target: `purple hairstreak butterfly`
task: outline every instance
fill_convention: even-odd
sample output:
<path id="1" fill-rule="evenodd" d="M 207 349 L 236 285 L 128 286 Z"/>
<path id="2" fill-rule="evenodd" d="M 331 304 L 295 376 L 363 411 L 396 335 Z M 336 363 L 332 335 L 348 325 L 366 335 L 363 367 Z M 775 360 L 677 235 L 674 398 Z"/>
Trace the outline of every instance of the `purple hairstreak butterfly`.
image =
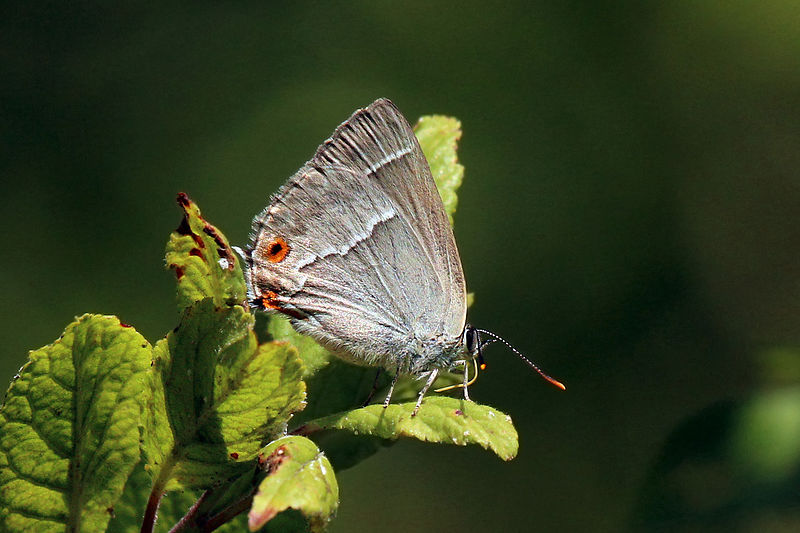
<path id="1" fill-rule="evenodd" d="M 482 349 L 491 342 L 501 341 L 548 381 L 563 389 L 563 385 L 547 375 L 499 336 L 466 323 L 467 299 L 463 271 L 454 235 L 426 159 L 411 126 L 391 101 L 380 99 L 349 117 L 317 150 L 313 157 L 284 184 L 253 222 L 250 248 L 244 252 L 249 301 L 257 308 L 287 316 L 297 331 L 310 336 L 341 358 L 362 365 L 382 367 L 395 376 L 383 406 L 388 406 L 397 377 L 408 374 L 425 380 L 413 413 L 418 412 L 424 396 L 440 372 L 464 368 L 463 392 L 468 400 L 469 366 L 483 367 Z"/>

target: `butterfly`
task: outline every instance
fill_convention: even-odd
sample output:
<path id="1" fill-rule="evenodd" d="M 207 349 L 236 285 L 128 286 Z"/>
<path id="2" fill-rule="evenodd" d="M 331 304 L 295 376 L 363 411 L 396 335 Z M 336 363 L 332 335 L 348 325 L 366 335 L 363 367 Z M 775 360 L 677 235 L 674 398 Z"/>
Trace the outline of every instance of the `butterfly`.
<path id="1" fill-rule="evenodd" d="M 249 301 L 253 307 L 287 316 L 296 331 L 310 336 L 337 356 L 357 364 L 383 368 L 395 374 L 383 407 L 388 406 L 399 375 L 427 378 L 416 402 L 414 416 L 439 372 L 464 367 L 463 393 L 468 400 L 469 361 L 482 361 L 482 347 L 496 339 L 510 345 L 492 333 L 466 323 L 467 299 L 463 270 L 454 235 L 426 159 L 410 124 L 391 101 L 380 98 L 364 109 L 357 110 L 272 197 L 268 206 L 252 222 L 251 246 L 244 252 Z M 543 376 L 563 388 L 561 384 L 542 373 L 534 363 L 522 358 Z M 482 343 L 481 333 L 491 337 Z"/>

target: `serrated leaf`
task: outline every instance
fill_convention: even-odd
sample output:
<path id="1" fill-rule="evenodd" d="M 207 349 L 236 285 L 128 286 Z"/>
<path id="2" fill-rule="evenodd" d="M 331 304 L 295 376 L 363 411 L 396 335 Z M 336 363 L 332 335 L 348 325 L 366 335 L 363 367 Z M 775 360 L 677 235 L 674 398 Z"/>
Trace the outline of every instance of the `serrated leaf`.
<path id="1" fill-rule="evenodd" d="M 302 408 L 304 397 L 304 385 L 301 380 L 302 366 L 295 349 L 286 343 L 274 342 L 258 346 L 252 329 L 254 317 L 240 306 L 218 308 L 210 298 L 187 308 L 180 326 L 154 347 L 154 363 L 152 375 L 153 401 L 148 404 L 144 449 L 151 469 L 163 483 L 170 479 L 165 488 L 208 488 L 216 481 L 229 478 L 247 468 L 263 443 L 283 432 L 292 413 Z"/>
<path id="2" fill-rule="evenodd" d="M 338 485 L 332 468 L 328 460 L 312 441 L 304 437 L 290 436 L 276 440 L 263 448 L 259 460 L 267 469 L 268 475 L 261 483 L 255 496 L 248 517 L 250 531 L 256 531 L 283 510 L 295 509 L 301 512 L 308 520 L 312 531 L 321 531 L 336 511 L 338 507 Z"/>
<path id="3" fill-rule="evenodd" d="M 144 392 L 144 378 L 151 361 L 151 348 L 145 339 L 132 328 L 122 325 L 116 317 L 85 315 L 68 326 L 60 339 L 53 344 L 31 352 L 30 359 L 10 387 L 0 412 L 0 531 L 103 531 L 129 475 L 139 460 L 139 429 Z"/>
<path id="4" fill-rule="evenodd" d="M 458 163 L 457 154 L 457 146 L 462 134 L 460 121 L 452 117 L 437 115 L 421 117 L 415 126 L 414 131 L 427 160 L 446 210 L 452 225 L 452 218 L 457 206 L 457 191 L 463 181 L 464 167 Z"/>
<path id="5" fill-rule="evenodd" d="M 239 258 L 235 254 L 224 235 L 217 228 L 210 224 L 203 218 L 199 209 L 184 193 L 179 193 L 178 202 L 184 212 L 184 216 L 177 230 L 172 233 L 167 244 L 165 260 L 168 267 L 175 271 L 177 279 L 177 296 L 179 309 L 183 310 L 194 302 L 207 298 L 212 298 L 217 306 L 240 304 L 246 299 L 246 288 Z"/>
<path id="6" fill-rule="evenodd" d="M 373 405 L 315 420 L 305 426 L 309 432 L 319 429 L 337 429 L 351 431 L 355 433 L 389 439 L 408 437 L 430 442 L 447 443 L 459 445 L 476 444 L 491 450 L 504 460 L 513 460 L 518 450 L 518 439 L 516 431 L 509 416 L 493 408 L 465 400 L 439 396 L 426 397 L 417 415 L 412 417 L 415 403 L 392 404 L 384 409 L 382 405 Z"/>

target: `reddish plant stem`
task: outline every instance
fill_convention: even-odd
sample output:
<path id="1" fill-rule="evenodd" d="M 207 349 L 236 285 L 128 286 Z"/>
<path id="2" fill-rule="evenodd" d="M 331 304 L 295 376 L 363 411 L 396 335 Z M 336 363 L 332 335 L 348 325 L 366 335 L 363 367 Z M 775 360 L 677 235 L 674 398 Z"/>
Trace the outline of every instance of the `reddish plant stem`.
<path id="1" fill-rule="evenodd" d="M 256 489 L 254 488 L 252 492 L 247 496 L 233 503 L 212 517 L 203 525 L 202 530 L 206 533 L 210 533 L 229 521 L 241 513 L 246 511 L 250 508 Z"/>
<path id="2" fill-rule="evenodd" d="M 199 508 L 213 491 L 210 489 L 204 492 L 190 508 L 177 524 L 170 529 L 169 533 L 178 533 L 184 530 L 188 526 L 193 525 L 197 516 Z"/>
<path id="3" fill-rule="evenodd" d="M 163 488 L 158 485 L 154 485 L 149 497 L 145 511 L 144 517 L 141 528 L 141 533 L 153 533 L 155 522 L 157 517 L 157 513 L 160 501 L 164 493 Z"/>
<path id="4" fill-rule="evenodd" d="M 288 432 L 289 435 L 300 436 L 308 436 L 313 434 L 321 430 L 321 427 L 311 424 L 304 424 Z"/>
<path id="5" fill-rule="evenodd" d="M 146 508 L 141 528 L 141 533 L 152 533 L 154 528 L 157 517 L 157 512 L 172 470 L 174 466 L 174 460 L 167 460 L 161 466 L 161 470 L 153 484 Z"/>

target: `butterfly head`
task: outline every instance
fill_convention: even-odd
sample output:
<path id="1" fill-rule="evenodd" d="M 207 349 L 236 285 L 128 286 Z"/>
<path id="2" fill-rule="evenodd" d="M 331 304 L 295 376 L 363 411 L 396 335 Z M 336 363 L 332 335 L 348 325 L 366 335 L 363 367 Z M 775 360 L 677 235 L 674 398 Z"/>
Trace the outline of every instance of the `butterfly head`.
<path id="1" fill-rule="evenodd" d="M 476 361 L 481 370 L 485 369 L 487 365 L 484 360 L 482 354 L 482 347 L 494 341 L 494 339 L 491 339 L 486 342 L 482 343 L 479 330 L 471 325 L 467 324 L 464 330 L 462 343 L 468 359 L 471 359 Z"/>

